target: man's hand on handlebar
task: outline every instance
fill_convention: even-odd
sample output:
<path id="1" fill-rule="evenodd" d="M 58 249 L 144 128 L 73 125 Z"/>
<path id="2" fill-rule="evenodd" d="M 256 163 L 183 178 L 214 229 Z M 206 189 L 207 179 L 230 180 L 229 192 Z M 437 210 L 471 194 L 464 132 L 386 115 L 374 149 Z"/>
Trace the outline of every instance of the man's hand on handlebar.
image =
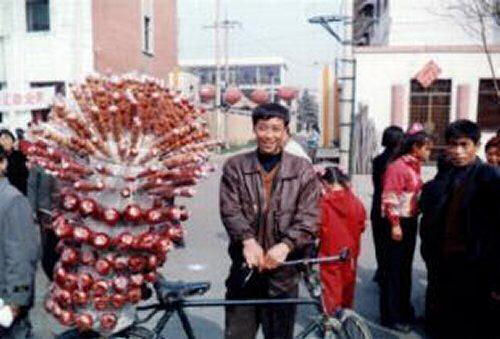
<path id="1" fill-rule="evenodd" d="M 269 249 L 269 250 L 264 257 L 263 264 L 261 267 L 261 270 L 271 270 L 276 268 L 282 264 L 285 260 L 290 252 L 290 248 L 284 243 L 278 243 Z"/>
<path id="2" fill-rule="evenodd" d="M 260 268 L 262 266 L 264 257 L 264 252 L 262 248 L 258 242 L 254 238 L 250 238 L 243 241 L 243 253 L 246 263 L 249 268 Z"/>

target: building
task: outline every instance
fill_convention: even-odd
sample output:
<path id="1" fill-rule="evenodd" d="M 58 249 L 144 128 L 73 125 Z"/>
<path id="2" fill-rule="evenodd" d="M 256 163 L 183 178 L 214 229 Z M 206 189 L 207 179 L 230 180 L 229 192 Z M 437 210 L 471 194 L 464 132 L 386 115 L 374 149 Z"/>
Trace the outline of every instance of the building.
<path id="1" fill-rule="evenodd" d="M 69 84 L 92 72 L 111 72 L 119 74 L 129 72 L 135 72 L 165 79 L 177 64 L 177 7 L 176 0 L 29 0 L 1 0 L 0 5 L 0 110 L 0 125 L 13 129 L 18 127 L 25 128 L 27 123 L 33 119 L 42 119 L 48 112 L 54 93 L 66 94 Z"/>
<path id="2" fill-rule="evenodd" d="M 354 52 L 357 64 L 356 83 L 356 100 L 358 105 L 366 105 L 379 133 L 392 123 L 406 128 L 413 122 L 421 122 L 428 131 L 435 135 L 438 144 L 444 144 L 443 132 L 449 122 L 459 118 L 465 118 L 477 121 L 483 130 L 485 140 L 500 126 L 500 103 L 496 97 L 491 69 L 500 75 L 500 1 L 497 8 L 499 15 L 492 13 L 485 20 L 485 29 L 491 60 L 491 66 L 483 47 L 481 37 L 468 28 L 477 28 L 479 21 L 466 17 L 460 8 L 450 11 L 450 3 L 458 0 L 439 1 L 429 0 L 412 1 L 406 0 L 354 0 L 354 16 L 353 39 L 355 43 Z"/>
<path id="3" fill-rule="evenodd" d="M 228 85 L 236 85 L 248 98 L 252 91 L 258 88 L 267 90 L 273 98 L 278 87 L 286 83 L 287 63 L 282 57 L 254 57 L 252 58 L 228 58 Z M 216 66 L 213 59 L 196 59 L 192 60 L 181 60 L 180 65 L 183 70 L 194 74 L 200 78 L 201 85 L 208 84 L 215 84 L 216 72 Z M 226 79 L 225 65 L 221 61 L 221 83 L 225 85 Z"/>

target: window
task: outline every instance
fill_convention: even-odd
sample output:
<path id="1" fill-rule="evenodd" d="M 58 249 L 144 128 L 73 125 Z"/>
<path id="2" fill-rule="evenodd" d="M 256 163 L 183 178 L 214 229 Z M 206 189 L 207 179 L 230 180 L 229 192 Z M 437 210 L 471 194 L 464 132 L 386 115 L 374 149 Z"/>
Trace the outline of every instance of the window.
<path id="1" fill-rule="evenodd" d="M 422 87 L 420 83 L 416 80 L 411 80 L 410 108 L 410 124 L 417 122 L 421 123 L 424 127 L 426 131 L 432 135 L 437 146 L 445 145 L 444 132 L 449 122 L 449 118 L 451 101 L 451 80 L 435 80 L 432 85 L 426 88 Z"/>
<path id="2" fill-rule="evenodd" d="M 478 114 L 477 121 L 481 128 L 485 129 L 489 129 L 496 130 L 500 125 L 500 99 L 497 95 L 493 80 L 491 79 L 480 79 L 479 85 L 478 104 Z M 500 88 L 500 80 L 496 80 L 496 81 Z"/>
<path id="3" fill-rule="evenodd" d="M 50 19 L 49 0 L 26 0 L 26 12 L 27 30 L 28 32 L 49 31 L 50 29 Z"/>
<path id="4" fill-rule="evenodd" d="M 142 0 L 142 10 L 143 16 L 142 14 L 143 19 L 142 23 L 143 43 L 143 52 L 148 55 L 152 56 L 154 52 L 154 31 L 153 4 L 153 0 Z"/>

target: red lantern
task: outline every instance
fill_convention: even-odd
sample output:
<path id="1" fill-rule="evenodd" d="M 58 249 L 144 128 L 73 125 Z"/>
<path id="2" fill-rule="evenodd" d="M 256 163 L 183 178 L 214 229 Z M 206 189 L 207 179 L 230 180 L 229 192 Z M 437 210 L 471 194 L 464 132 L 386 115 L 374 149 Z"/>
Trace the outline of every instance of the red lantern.
<path id="1" fill-rule="evenodd" d="M 297 89 L 290 87 L 283 86 L 277 89 L 277 96 L 281 99 L 283 100 L 290 101 L 296 98 L 298 92 Z"/>
<path id="2" fill-rule="evenodd" d="M 233 105 L 240 101 L 242 97 L 242 94 L 240 90 L 236 87 L 228 87 L 224 94 L 224 101 L 230 105 Z"/>
<path id="3" fill-rule="evenodd" d="M 262 89 L 255 89 L 251 94 L 251 100 L 257 104 L 263 104 L 269 102 L 269 94 L 266 90 Z"/>
<path id="4" fill-rule="evenodd" d="M 203 85 L 200 90 L 200 96 L 202 100 L 203 101 L 209 101 L 214 99 L 216 95 L 216 91 L 214 86 L 209 84 L 205 85 Z"/>

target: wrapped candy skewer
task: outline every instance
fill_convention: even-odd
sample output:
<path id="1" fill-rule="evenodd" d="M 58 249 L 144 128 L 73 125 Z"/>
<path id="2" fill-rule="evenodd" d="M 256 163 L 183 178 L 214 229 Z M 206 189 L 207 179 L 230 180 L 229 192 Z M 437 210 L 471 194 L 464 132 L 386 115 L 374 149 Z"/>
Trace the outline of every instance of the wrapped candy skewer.
<path id="1" fill-rule="evenodd" d="M 53 275 L 54 281 L 44 305 L 46 310 L 65 326 L 75 327 L 82 331 L 91 330 L 110 335 L 129 325 L 136 305 L 142 298 L 142 285 L 154 282 L 174 243 L 185 234 L 182 224 L 190 215 L 184 207 L 173 204 L 175 196 L 189 198 L 195 195 L 194 187 L 208 172 L 208 153 L 215 143 L 209 141 L 206 125 L 201 118 L 203 112 L 162 86 L 159 81 L 131 76 L 122 77 L 94 75 L 87 77 L 83 83 L 71 86 L 71 96 L 57 99 L 47 122 L 30 130 L 34 143 L 28 153 L 30 163 L 42 167 L 61 182 L 60 201 L 51 228 L 60 239 L 56 249 L 61 255 Z"/>

